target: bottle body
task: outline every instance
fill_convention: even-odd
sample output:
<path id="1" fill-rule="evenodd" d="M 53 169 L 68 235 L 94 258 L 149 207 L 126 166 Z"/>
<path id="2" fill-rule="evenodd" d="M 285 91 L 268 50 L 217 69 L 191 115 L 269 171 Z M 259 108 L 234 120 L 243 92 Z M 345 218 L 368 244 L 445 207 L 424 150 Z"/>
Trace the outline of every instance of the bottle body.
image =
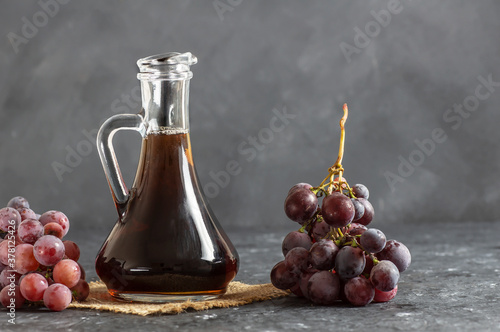
<path id="1" fill-rule="evenodd" d="M 177 115 L 169 113 L 176 108 L 171 107 L 163 112 L 155 111 L 159 116 L 145 109 L 145 119 L 154 125 L 167 120 L 182 119 L 183 126 L 163 126 L 147 131 L 154 126 L 146 124 L 140 131 L 143 135 L 141 154 L 135 180 L 130 191 L 124 190 L 124 201 L 119 200 L 108 177 L 119 215 L 119 218 L 96 258 L 96 271 L 112 296 L 126 300 L 148 302 L 165 302 L 189 299 L 194 300 L 209 299 L 224 294 L 229 283 L 236 275 L 238 268 L 238 255 L 231 242 L 219 224 L 206 202 L 199 184 L 192 156 L 187 118 L 187 107 L 179 108 L 183 113 Z M 143 99 L 146 103 L 152 104 L 143 94 Z M 159 89 L 150 89 L 158 94 Z"/>

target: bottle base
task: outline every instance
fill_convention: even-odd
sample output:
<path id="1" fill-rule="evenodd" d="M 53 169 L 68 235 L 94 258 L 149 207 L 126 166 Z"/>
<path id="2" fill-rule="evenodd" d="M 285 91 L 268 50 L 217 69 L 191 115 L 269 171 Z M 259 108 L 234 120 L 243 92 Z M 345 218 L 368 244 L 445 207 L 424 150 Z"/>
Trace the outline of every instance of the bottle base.
<path id="1" fill-rule="evenodd" d="M 115 298 L 119 300 L 130 302 L 155 303 L 169 303 L 189 301 L 203 301 L 215 299 L 225 294 L 226 289 L 222 289 L 224 290 L 209 291 L 182 293 L 152 293 L 130 292 L 125 292 L 108 290 L 109 294 Z"/>

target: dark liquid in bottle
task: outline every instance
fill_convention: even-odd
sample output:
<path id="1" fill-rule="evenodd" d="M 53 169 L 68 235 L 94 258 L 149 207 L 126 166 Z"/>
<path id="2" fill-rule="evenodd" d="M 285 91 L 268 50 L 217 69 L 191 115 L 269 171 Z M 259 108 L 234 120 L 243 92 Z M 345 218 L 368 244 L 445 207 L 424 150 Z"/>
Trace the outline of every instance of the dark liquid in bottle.
<path id="1" fill-rule="evenodd" d="M 96 271 L 102 281 L 106 284 L 111 295 L 124 298 L 123 294 L 134 293 L 164 295 L 215 295 L 224 293 L 229 282 L 235 277 L 238 267 L 238 257 L 236 251 L 224 232 L 209 210 L 202 197 L 193 164 L 189 137 L 187 133 L 149 134 L 143 141 L 142 150 L 135 181 L 126 206 L 122 207 L 123 214 L 114 227 L 96 259 Z"/>

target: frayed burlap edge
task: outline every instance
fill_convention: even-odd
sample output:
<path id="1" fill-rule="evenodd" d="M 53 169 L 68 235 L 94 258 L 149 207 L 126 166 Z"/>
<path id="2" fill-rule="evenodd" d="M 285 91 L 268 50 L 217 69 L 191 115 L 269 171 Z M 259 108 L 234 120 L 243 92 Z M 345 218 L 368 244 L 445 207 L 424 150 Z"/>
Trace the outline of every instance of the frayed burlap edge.
<path id="1" fill-rule="evenodd" d="M 144 316 L 156 314 L 176 314 L 184 312 L 189 309 L 200 310 L 205 310 L 213 308 L 225 308 L 244 305 L 254 302 L 268 300 L 283 297 L 289 294 L 289 292 L 277 289 L 271 284 L 250 285 L 239 282 L 231 282 L 225 295 L 213 300 L 201 301 L 192 302 L 188 301 L 176 303 L 154 304 L 134 303 L 125 302 L 117 300 L 110 296 L 104 283 L 100 282 L 90 282 L 90 294 L 86 301 L 80 302 L 72 302 L 68 308 L 85 309 L 91 309 Z"/>

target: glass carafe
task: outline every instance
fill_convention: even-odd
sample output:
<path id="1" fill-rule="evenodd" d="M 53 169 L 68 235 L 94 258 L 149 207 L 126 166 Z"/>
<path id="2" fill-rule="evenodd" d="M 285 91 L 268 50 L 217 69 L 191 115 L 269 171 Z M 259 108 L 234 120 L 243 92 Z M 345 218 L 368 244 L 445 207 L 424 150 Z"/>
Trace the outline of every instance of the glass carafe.
<path id="1" fill-rule="evenodd" d="M 164 302 L 190 299 L 197 300 L 214 298 L 224 294 L 229 283 L 236 275 L 238 268 L 238 254 L 208 206 L 200 187 L 193 161 L 190 142 L 188 112 L 189 82 L 192 76 L 190 66 L 198 61 L 191 53 L 167 53 L 141 59 L 137 62 L 140 69 L 138 77 L 141 82 L 142 100 L 142 110 L 137 114 L 122 114 L 111 117 L 102 125 L 97 138 L 98 150 L 118 213 L 118 220 L 96 257 L 96 271 L 112 296 L 125 300 L 148 302 Z M 113 135 L 119 130 L 125 129 L 138 131 L 142 137 L 142 148 L 135 180 L 129 191 L 121 175 L 112 144 Z"/>

